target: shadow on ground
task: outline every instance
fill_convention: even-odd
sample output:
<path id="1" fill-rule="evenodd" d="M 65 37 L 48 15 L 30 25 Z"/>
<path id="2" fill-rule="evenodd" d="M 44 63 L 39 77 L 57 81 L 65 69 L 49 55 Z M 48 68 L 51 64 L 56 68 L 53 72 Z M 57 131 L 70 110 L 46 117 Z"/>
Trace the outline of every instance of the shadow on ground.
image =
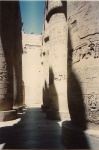
<path id="1" fill-rule="evenodd" d="M 3 148 L 1 149 L 22 149 L 26 148 L 46 149 L 63 149 L 65 148 L 63 144 L 62 145 L 61 136 L 61 128 L 57 121 L 51 120 L 46 119 L 44 112 L 43 114 L 40 108 L 28 108 L 25 112 L 25 114 L 18 114 L 18 117 L 21 118 L 20 122 L 12 126 L 6 127 L 1 127 L 0 132 L 0 144 L 1 144 L 5 143 Z"/>

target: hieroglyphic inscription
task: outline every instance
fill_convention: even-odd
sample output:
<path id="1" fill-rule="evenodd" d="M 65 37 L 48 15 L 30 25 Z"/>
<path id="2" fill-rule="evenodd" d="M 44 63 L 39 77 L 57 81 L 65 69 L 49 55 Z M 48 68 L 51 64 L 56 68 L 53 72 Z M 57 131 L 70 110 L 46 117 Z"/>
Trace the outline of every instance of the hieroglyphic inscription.
<path id="1" fill-rule="evenodd" d="M 91 44 L 84 43 L 81 45 L 80 45 L 76 48 L 69 52 L 69 60 L 72 61 L 73 64 L 77 63 L 84 59 L 89 59 L 91 57 L 95 58 L 99 58 L 99 42 L 95 41 L 97 42 L 89 43 Z"/>
<path id="2" fill-rule="evenodd" d="M 7 94 L 8 88 L 8 79 L 7 66 L 5 58 L 3 49 L 1 39 L 0 37 L 0 100 L 4 99 L 6 94 Z"/>
<path id="3" fill-rule="evenodd" d="M 95 123 L 95 122 L 99 121 L 99 116 L 98 118 L 99 114 L 99 66 L 85 67 L 82 66 L 82 68 L 78 68 L 74 67 L 75 68 L 74 70 L 75 74 L 77 77 L 79 83 L 80 85 L 80 92 L 79 94 L 79 91 L 76 92 L 78 92 L 76 95 L 76 93 L 74 94 L 72 90 L 72 94 L 75 100 L 76 99 L 77 99 L 77 94 L 79 95 L 81 92 L 82 93 L 81 98 L 83 95 L 83 103 L 85 104 L 86 118 L 87 120 Z"/>
<path id="4" fill-rule="evenodd" d="M 85 109 L 86 107 L 86 115 L 87 113 L 86 117 L 87 115 L 87 120 L 93 122 L 97 122 L 99 119 L 99 99 L 98 101 L 99 97 L 99 94 L 91 93 L 93 94 L 88 94 L 84 95 L 85 107 L 86 105 Z"/>
<path id="5" fill-rule="evenodd" d="M 54 47 L 52 46 L 54 45 L 60 44 L 65 45 L 66 44 L 66 40 L 67 30 L 66 21 L 64 13 L 56 13 L 58 14 L 54 14 L 51 18 L 49 24 L 50 30 L 49 34 L 50 38 L 50 46 Z"/>

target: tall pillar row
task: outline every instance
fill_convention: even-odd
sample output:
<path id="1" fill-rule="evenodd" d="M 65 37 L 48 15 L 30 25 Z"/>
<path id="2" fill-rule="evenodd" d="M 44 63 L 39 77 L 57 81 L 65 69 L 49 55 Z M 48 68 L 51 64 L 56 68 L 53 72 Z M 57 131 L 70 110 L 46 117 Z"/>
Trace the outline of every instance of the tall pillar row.
<path id="1" fill-rule="evenodd" d="M 98 8 L 99 2 L 72 2 L 56 1 L 58 2 L 53 1 L 49 1 L 48 0 L 46 10 L 47 8 L 46 19 L 49 26 L 49 92 L 50 110 L 54 110 L 55 112 L 68 110 L 68 105 L 72 123 L 78 126 L 85 128 L 87 124 L 86 121 L 96 123 L 98 120 L 98 56 L 98 10 L 96 13 L 95 9 Z M 96 73 L 94 76 L 94 72 Z M 68 81 L 67 79 L 68 76 Z M 92 99 L 93 96 L 93 101 Z"/>
<path id="2" fill-rule="evenodd" d="M 59 119 L 64 118 L 67 120 L 62 123 L 62 139 L 68 148 L 90 148 L 93 144 L 91 134 L 93 135 L 93 142 L 95 137 L 95 133 L 91 133 L 90 130 L 95 130 L 99 129 L 98 125 L 99 119 L 99 107 L 98 92 L 99 87 L 98 78 L 99 66 L 98 62 L 99 54 L 99 38 L 98 31 L 99 21 L 98 12 L 99 2 L 88 2 L 84 1 L 80 2 L 72 1 L 64 2 L 66 1 L 46 1 L 47 6 L 46 9 L 47 9 L 46 18 L 49 28 L 49 107 L 46 111 L 46 117 L 52 119 Z M 83 145 L 82 146 L 81 141 L 83 141 Z M 70 118 L 68 117 L 70 113 Z M 98 132 L 97 135 L 99 137 Z"/>

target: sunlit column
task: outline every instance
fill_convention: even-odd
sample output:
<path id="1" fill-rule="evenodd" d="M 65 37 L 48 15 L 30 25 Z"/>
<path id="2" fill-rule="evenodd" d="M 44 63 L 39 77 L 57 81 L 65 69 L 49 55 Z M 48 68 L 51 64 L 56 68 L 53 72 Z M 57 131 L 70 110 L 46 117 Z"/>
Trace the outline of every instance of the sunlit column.
<path id="1" fill-rule="evenodd" d="M 50 108 L 47 112 L 47 116 L 48 118 L 57 119 L 68 118 L 69 116 L 68 110 L 67 95 L 67 32 L 66 13 L 66 7 L 63 6 L 66 5 L 66 2 L 64 3 L 60 1 L 49 1 L 48 4 L 48 14 L 47 19 L 49 22 L 49 42 L 50 40 L 49 46 L 50 50 L 49 48 L 49 92 Z"/>
<path id="2" fill-rule="evenodd" d="M 46 18 L 47 9 L 45 12 L 45 21 L 44 25 L 43 38 L 43 42 L 42 51 L 43 65 L 42 63 L 43 67 L 43 90 L 42 88 L 43 92 L 43 101 L 42 110 L 45 111 L 49 108 L 49 28 Z"/>

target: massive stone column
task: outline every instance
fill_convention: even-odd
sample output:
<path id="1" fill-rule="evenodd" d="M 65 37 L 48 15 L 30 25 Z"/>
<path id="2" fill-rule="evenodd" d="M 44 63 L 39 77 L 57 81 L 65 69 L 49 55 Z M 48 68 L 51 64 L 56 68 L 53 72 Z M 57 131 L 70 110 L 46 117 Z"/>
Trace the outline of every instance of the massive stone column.
<path id="1" fill-rule="evenodd" d="M 46 2 L 45 9 L 45 20 L 44 27 L 43 31 L 44 29 L 43 34 L 43 38 L 42 53 L 42 59 L 43 63 L 42 61 L 43 69 L 43 101 L 42 110 L 45 111 L 49 108 L 49 25 L 46 19 L 47 11 L 48 11 L 46 7 L 47 7 L 47 3 Z"/>
<path id="2" fill-rule="evenodd" d="M 68 86 L 69 98 L 69 104 L 71 116 L 73 122 L 78 124 L 82 122 L 83 121 L 80 120 L 85 118 L 88 122 L 92 122 L 95 123 L 99 120 L 98 113 L 99 102 L 98 99 L 99 93 L 98 89 L 99 85 L 98 74 L 99 65 L 98 61 L 99 53 L 98 55 L 99 36 L 98 32 L 99 22 L 98 12 L 99 2 L 70 2 L 70 4 L 68 4 L 69 31 L 70 36 L 69 36 L 71 43 L 71 54 L 69 48 L 69 69 L 68 67 L 69 75 L 69 82 Z M 75 12 L 71 10 L 77 8 Z M 74 105 L 74 109 L 70 108 Z M 71 83 L 73 83 L 72 87 Z M 77 113 L 80 112 L 79 114 Z"/>
<path id="3" fill-rule="evenodd" d="M 13 25 L 14 17 L 13 15 L 15 7 L 15 3 L 3 1 L 1 1 L 0 4 L 0 121 L 5 121 L 13 119 L 17 118 L 16 117 L 16 111 L 14 110 L 12 110 L 13 104 Z"/>
<path id="4" fill-rule="evenodd" d="M 68 101 L 71 119 L 71 123 L 64 122 L 63 125 L 63 131 L 62 136 L 65 143 L 67 144 L 67 138 L 68 136 L 70 140 L 68 141 L 69 145 L 69 148 L 89 148 L 90 144 L 93 146 L 94 140 L 95 136 L 96 138 L 94 131 L 93 133 L 88 130 L 86 134 L 85 130 L 89 129 L 93 130 L 95 129 L 99 129 L 98 125 L 99 119 L 99 78 L 99 25 L 99 2 L 95 2 L 83 1 L 81 2 L 68 2 L 67 8 L 68 24 L 69 31 L 68 32 Z M 97 132 L 97 136 L 99 139 L 99 135 Z M 79 143 L 75 141 L 75 137 Z M 84 141 L 82 146 L 81 143 L 82 141 Z M 95 144 L 94 147 L 92 148 L 95 148 Z M 89 135 L 92 134 L 92 136 Z"/>
<path id="5" fill-rule="evenodd" d="M 20 109 L 18 108 L 22 109 L 24 103 L 22 91 L 23 90 L 22 83 L 22 51 L 23 53 L 22 46 L 22 36 L 21 31 L 22 25 L 21 16 L 19 3 L 17 0 L 15 3 L 14 21 L 13 37 L 13 50 L 14 64 L 14 68 L 13 66 L 14 72 L 14 108 Z"/>
<path id="6" fill-rule="evenodd" d="M 56 119 L 69 118 L 68 108 L 67 99 L 67 32 L 66 13 L 66 2 L 60 1 L 48 1 L 48 9 L 47 20 L 49 23 L 49 94 L 50 108 L 47 112 L 47 117 L 52 119 Z"/>

